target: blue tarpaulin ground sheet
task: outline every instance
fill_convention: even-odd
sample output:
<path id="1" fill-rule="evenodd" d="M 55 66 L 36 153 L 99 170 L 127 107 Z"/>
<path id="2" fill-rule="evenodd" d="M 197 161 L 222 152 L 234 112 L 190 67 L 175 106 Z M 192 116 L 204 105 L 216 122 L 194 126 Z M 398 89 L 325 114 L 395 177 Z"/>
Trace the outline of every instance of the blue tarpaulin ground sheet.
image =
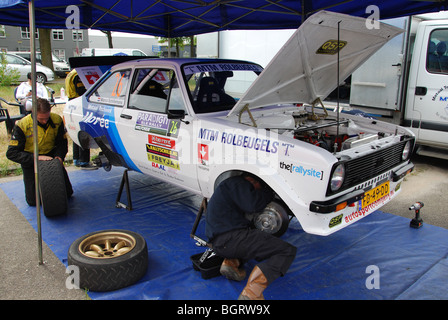
<path id="1" fill-rule="evenodd" d="M 200 196 L 139 173 L 129 172 L 133 211 L 115 207 L 115 203 L 123 172 L 123 168 L 114 168 L 109 173 L 103 170 L 89 171 L 76 170 L 69 173 L 75 194 L 69 201 L 69 209 L 66 215 L 47 219 L 42 213 L 42 230 L 43 240 L 63 263 L 67 266 L 67 253 L 70 246 L 76 239 L 91 232 L 109 229 L 123 229 L 137 232 L 145 238 L 148 248 L 148 269 L 144 277 L 134 285 L 111 292 L 88 292 L 89 297 L 95 300 L 127 299 L 214 300 L 232 300 L 237 298 L 246 283 L 230 281 L 220 276 L 209 279 L 203 279 L 200 272 L 193 269 L 190 256 L 203 252 L 205 248 L 197 247 L 190 234 L 195 218 L 202 200 Z M 292 219 L 289 230 L 281 237 L 298 248 L 297 255 L 286 276 L 279 278 L 264 291 L 265 299 L 320 299 L 324 300 L 339 299 L 369 300 L 386 299 L 448 299 L 448 230 L 427 224 L 419 229 L 409 228 L 409 219 L 377 211 L 358 222 L 327 237 L 317 236 L 305 233 L 296 219 Z M 0 184 L 1 188 L 34 228 L 37 229 L 36 208 L 27 206 L 24 197 L 23 181 L 19 180 Z M 204 221 L 199 224 L 197 235 L 204 236 Z M 248 274 L 256 262 L 250 260 L 245 266 Z M 123 191 L 122 202 L 126 203 L 126 191 Z"/>

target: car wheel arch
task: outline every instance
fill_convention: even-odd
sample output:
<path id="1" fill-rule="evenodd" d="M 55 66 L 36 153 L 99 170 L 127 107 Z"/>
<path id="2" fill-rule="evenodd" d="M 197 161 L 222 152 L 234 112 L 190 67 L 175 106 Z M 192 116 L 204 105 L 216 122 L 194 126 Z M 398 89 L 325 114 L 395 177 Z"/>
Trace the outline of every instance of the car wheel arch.
<path id="1" fill-rule="evenodd" d="M 280 198 L 275 189 L 255 173 L 242 170 L 238 170 L 229 170 L 218 174 L 214 182 L 214 186 L 213 190 L 216 190 L 219 184 L 231 177 L 241 175 L 244 173 L 250 173 L 256 176 L 269 186 L 274 192 L 274 198 L 272 202 L 261 212 L 254 214 L 246 214 L 246 218 L 253 221 L 254 227 L 261 230 L 272 234 L 279 237 L 285 233 L 288 227 L 290 219 L 288 217 L 294 216 L 294 215 L 286 203 Z M 260 226 L 260 223 L 257 223 L 257 219 L 260 217 L 266 217 L 268 211 L 277 211 L 273 214 L 276 216 L 277 224 L 280 223 L 276 229 L 276 230 L 272 232 L 268 231 L 271 227 L 264 218 L 266 228 Z M 275 210 L 271 210 L 274 206 Z M 272 217 L 272 213 L 268 215 Z"/>
<path id="2" fill-rule="evenodd" d="M 78 132 L 78 139 L 80 146 L 84 149 L 94 149 L 99 148 L 99 147 L 95 140 L 90 134 L 85 131 L 82 130 Z"/>

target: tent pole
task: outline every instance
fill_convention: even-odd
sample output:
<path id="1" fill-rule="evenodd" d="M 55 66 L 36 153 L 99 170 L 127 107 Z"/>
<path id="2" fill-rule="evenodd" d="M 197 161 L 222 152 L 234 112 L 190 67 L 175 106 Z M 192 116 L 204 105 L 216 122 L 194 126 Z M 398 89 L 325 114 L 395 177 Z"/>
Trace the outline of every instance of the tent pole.
<path id="1" fill-rule="evenodd" d="M 37 218 L 38 240 L 38 254 L 39 264 L 43 265 L 42 242 L 41 218 L 40 207 L 39 185 L 38 178 L 38 158 L 39 154 L 38 151 L 37 116 L 37 97 L 36 93 L 37 89 L 36 78 L 36 58 L 35 54 L 36 50 L 36 41 L 35 34 L 36 30 L 35 21 L 35 15 L 34 0 L 29 0 L 29 7 L 30 37 L 31 66 L 32 82 L 31 80 L 32 89 L 32 104 L 33 126 L 34 162 L 35 185 L 36 207 Z"/>

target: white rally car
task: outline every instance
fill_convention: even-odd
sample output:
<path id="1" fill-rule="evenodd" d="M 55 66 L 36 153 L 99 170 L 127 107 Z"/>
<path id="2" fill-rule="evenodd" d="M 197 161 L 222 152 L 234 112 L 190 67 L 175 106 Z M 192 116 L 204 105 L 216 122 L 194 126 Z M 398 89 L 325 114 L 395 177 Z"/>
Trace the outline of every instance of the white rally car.
<path id="1" fill-rule="evenodd" d="M 256 64 L 244 61 L 209 59 L 146 59 L 130 61 L 113 66 L 81 97 L 67 102 L 64 112 L 67 129 L 73 140 L 81 146 L 101 149 L 105 165 L 121 166 L 161 179 L 210 198 L 219 182 L 233 175 L 249 172 L 259 177 L 275 192 L 276 198 L 263 212 L 247 217 L 253 219 L 256 227 L 275 234 L 282 234 L 288 225 L 290 217 L 296 217 L 306 233 L 328 235 L 357 221 L 378 209 L 398 194 L 404 176 L 414 168 L 409 159 L 414 145 L 414 138 L 411 132 L 399 126 L 356 115 L 329 111 L 320 102 L 337 87 L 338 79 L 345 79 L 364 61 L 402 30 L 381 23 L 380 29 L 367 29 L 364 19 L 328 12 L 319 12 L 306 20 L 265 69 Z"/>

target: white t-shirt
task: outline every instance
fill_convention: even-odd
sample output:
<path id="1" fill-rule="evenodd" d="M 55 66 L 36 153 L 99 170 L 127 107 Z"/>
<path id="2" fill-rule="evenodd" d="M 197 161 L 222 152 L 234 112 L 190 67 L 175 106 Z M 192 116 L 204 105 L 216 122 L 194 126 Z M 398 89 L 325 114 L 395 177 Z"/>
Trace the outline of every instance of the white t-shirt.
<path id="1" fill-rule="evenodd" d="M 22 82 L 19 86 L 16 92 L 16 98 L 20 100 L 21 99 L 27 98 L 27 95 L 32 89 L 31 85 L 27 82 Z M 37 92 L 36 93 L 37 97 L 41 98 L 48 99 L 48 92 L 44 85 L 40 83 L 36 83 L 36 88 Z"/>

